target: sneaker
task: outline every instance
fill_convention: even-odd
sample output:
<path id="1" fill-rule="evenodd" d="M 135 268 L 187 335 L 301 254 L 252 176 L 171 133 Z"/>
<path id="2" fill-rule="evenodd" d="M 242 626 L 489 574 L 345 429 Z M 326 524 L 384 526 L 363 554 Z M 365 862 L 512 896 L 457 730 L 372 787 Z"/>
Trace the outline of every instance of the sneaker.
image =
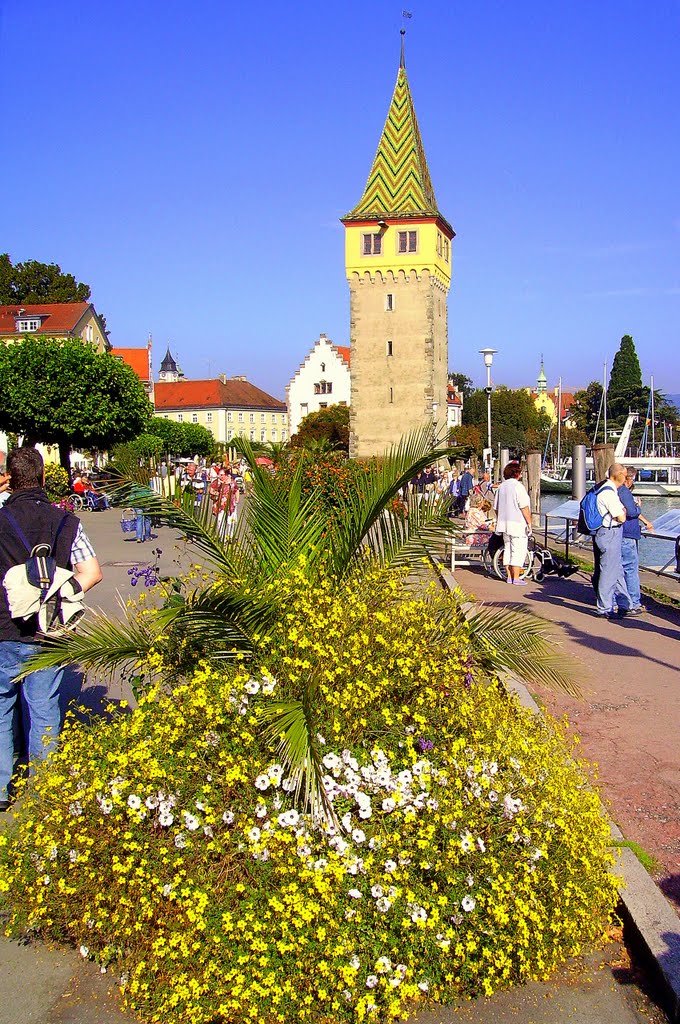
<path id="1" fill-rule="evenodd" d="M 628 609 L 625 614 L 635 616 L 643 614 L 647 612 L 646 606 L 640 605 L 639 606 Z"/>
<path id="2" fill-rule="evenodd" d="M 11 805 L 11 801 L 7 800 L 0 800 L 0 812 L 4 812 L 10 809 Z"/>
<path id="3" fill-rule="evenodd" d="M 526 586 L 528 581 L 520 579 L 518 580 L 513 581 L 513 585 L 518 586 Z"/>

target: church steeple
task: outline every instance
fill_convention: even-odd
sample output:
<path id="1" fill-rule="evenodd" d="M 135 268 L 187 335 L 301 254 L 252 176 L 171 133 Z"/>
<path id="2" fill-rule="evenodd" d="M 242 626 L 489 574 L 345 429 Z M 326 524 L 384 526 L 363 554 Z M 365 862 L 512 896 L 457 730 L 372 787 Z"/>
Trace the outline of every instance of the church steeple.
<path id="1" fill-rule="evenodd" d="M 537 380 L 537 393 L 542 394 L 547 392 L 547 378 L 545 373 L 544 366 L 543 355 L 541 355 L 541 362 L 540 371 Z"/>

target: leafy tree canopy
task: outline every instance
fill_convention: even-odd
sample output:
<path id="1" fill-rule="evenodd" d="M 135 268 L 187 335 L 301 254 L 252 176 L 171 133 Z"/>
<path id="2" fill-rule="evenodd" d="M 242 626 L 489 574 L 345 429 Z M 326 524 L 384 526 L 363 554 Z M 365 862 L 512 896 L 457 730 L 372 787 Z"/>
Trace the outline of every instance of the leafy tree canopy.
<path id="1" fill-rule="evenodd" d="M 200 424 L 180 423 L 156 416 L 151 419 L 147 432 L 163 440 L 162 450 L 168 455 L 183 457 L 191 457 L 195 455 L 202 457 L 209 458 L 214 454 L 215 444 L 213 436 L 209 430 Z"/>
<path id="2" fill-rule="evenodd" d="M 151 407 L 140 380 L 131 368 L 108 354 L 98 354 L 92 346 L 78 339 L 37 339 L 29 336 L 18 342 L 0 346 L 0 379 L 2 383 L 2 402 L 0 406 L 0 429 L 24 435 L 24 443 L 42 442 L 59 445 L 62 466 L 69 469 L 68 454 L 71 447 L 107 448 L 113 444 L 136 436 L 146 428 L 151 412 Z"/>
<path id="3" fill-rule="evenodd" d="M 306 416 L 301 423 L 297 433 L 290 441 L 296 447 L 302 446 L 314 441 L 325 441 L 328 445 L 349 452 L 349 410 L 348 406 L 333 405 L 326 409 L 321 409 Z"/>
<path id="4" fill-rule="evenodd" d="M 23 302 L 43 303 L 54 302 L 76 302 L 89 301 L 92 289 L 86 284 L 77 282 L 73 275 L 63 272 L 57 263 L 46 264 L 32 259 L 12 266 L 9 254 L 0 254 L 0 304 L 4 305 Z"/>
<path id="5" fill-rule="evenodd" d="M 463 396 L 464 403 L 470 396 L 474 389 L 473 383 L 472 379 L 463 373 L 449 372 L 448 375 L 448 381 L 456 387 Z"/>
<path id="6" fill-rule="evenodd" d="M 539 443 L 547 435 L 550 425 L 549 417 L 536 409 L 530 393 L 523 389 L 513 390 L 499 386 L 491 395 L 492 419 L 492 444 L 494 449 L 507 447 L 516 454 L 522 454 Z M 487 429 L 487 396 L 485 390 L 479 389 L 473 392 L 465 403 L 463 409 L 463 425 L 478 427 L 485 442 Z"/>
<path id="7" fill-rule="evenodd" d="M 609 398 L 613 401 L 619 398 L 625 399 L 629 396 L 639 392 L 642 387 L 642 377 L 640 363 L 636 351 L 633 339 L 630 335 L 624 335 L 621 339 L 620 347 L 614 358 L 612 366 L 609 387 Z"/>
<path id="8" fill-rule="evenodd" d="M 603 388 L 601 382 L 591 381 L 586 388 L 575 392 L 574 397 L 574 402 L 569 411 L 569 417 L 580 431 L 584 431 L 589 437 L 591 442 L 601 405 Z"/>

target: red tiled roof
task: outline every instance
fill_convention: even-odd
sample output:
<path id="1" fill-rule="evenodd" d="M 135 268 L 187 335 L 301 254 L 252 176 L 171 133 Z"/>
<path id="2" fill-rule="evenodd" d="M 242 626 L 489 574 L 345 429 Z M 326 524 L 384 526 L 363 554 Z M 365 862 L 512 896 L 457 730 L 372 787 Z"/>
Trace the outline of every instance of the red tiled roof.
<path id="1" fill-rule="evenodd" d="M 454 385 L 449 384 L 447 387 L 447 404 L 457 406 L 462 406 L 462 397 L 460 393 L 456 391 Z"/>
<path id="2" fill-rule="evenodd" d="M 340 355 L 347 366 L 350 366 L 350 356 L 351 350 L 349 346 L 342 346 L 336 345 L 335 347 Z"/>
<path id="3" fill-rule="evenodd" d="M 44 304 L 22 303 L 0 306 L 0 335 L 17 333 L 15 320 L 20 314 L 22 319 L 38 315 L 45 317 L 40 328 L 32 333 L 38 335 L 62 334 L 73 330 L 83 316 L 92 305 L 87 302 L 76 302 L 72 303 L 58 303 Z"/>
<path id="4" fill-rule="evenodd" d="M 191 408 L 225 408 L 234 407 L 268 409 L 279 412 L 286 412 L 286 404 L 271 396 L 247 381 L 228 379 L 224 382 L 219 379 L 210 380 L 182 380 L 175 382 L 159 382 L 155 384 L 154 391 L 156 410 L 169 410 Z"/>
<path id="5" fill-rule="evenodd" d="M 148 347 L 140 348 L 127 348 L 113 347 L 110 351 L 111 355 L 120 359 L 134 370 L 137 375 L 143 382 L 148 383 L 150 379 L 149 364 L 149 354 Z"/>

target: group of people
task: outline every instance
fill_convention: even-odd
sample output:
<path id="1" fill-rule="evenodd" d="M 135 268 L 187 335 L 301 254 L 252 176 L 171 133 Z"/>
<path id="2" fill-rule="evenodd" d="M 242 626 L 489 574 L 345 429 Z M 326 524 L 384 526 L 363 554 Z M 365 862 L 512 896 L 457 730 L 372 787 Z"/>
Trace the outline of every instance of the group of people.
<path id="1" fill-rule="evenodd" d="M 597 487 L 597 510 L 603 521 L 593 536 L 594 570 L 592 581 L 596 596 L 598 616 L 610 619 L 620 614 L 639 615 L 646 611 L 641 602 L 638 547 L 643 524 L 648 531 L 653 531 L 653 524 L 643 515 L 639 501 L 633 495 L 637 470 L 615 463 L 609 468 L 607 480 Z"/>

